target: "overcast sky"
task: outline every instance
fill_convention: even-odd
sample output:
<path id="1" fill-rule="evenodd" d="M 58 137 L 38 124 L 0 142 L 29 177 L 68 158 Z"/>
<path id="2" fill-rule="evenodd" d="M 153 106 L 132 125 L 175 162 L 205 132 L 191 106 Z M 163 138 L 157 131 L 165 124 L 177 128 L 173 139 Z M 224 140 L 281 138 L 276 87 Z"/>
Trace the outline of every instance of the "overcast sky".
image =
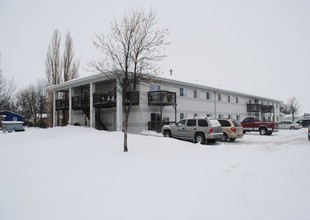
<path id="1" fill-rule="evenodd" d="M 0 0 L 0 42 L 1 64 L 4 75 L 8 78 L 13 77 L 19 90 L 31 84 L 35 84 L 38 79 L 45 79 L 45 64 L 47 49 L 53 33 L 56 28 L 60 31 L 64 43 L 66 33 L 70 32 L 73 39 L 75 55 L 80 61 L 80 77 L 88 76 L 93 74 L 85 70 L 88 62 L 97 56 L 98 52 L 92 43 L 96 33 L 108 33 L 112 19 L 122 17 L 124 12 L 138 7 L 149 11 L 151 7 L 157 11 L 160 26 L 169 28 L 171 45 L 167 51 L 169 57 L 164 61 L 159 63 L 164 77 L 169 75 L 169 70 L 173 69 L 173 78 L 180 80 L 271 98 L 286 102 L 291 97 L 295 97 L 301 106 L 300 114 L 310 111 L 310 0 L 193 0 L 189 1 L 149 0 L 84 0 L 55 0 L 51 1 L 39 0 Z"/>

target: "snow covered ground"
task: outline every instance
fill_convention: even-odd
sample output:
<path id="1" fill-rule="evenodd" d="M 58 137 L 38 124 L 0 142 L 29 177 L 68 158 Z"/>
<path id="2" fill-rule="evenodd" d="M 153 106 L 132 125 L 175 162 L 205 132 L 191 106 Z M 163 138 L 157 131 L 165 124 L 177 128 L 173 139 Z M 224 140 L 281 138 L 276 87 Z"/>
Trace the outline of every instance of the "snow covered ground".
<path id="1" fill-rule="evenodd" d="M 174 139 L 145 135 L 129 135 L 129 153 L 122 153 L 122 133 L 99 131 L 88 128 L 74 127 L 45 129 L 29 129 L 21 133 L 0 134 L 0 220 L 80 220 L 106 219 L 111 220 L 122 219 L 145 220 L 217 220 L 250 220 L 306 220 L 310 219 L 310 143 L 307 138 L 307 129 L 295 131 L 281 131 L 270 136 L 261 136 L 257 134 L 246 134 L 244 138 L 233 143 L 218 143 L 211 145 L 200 145 Z"/>

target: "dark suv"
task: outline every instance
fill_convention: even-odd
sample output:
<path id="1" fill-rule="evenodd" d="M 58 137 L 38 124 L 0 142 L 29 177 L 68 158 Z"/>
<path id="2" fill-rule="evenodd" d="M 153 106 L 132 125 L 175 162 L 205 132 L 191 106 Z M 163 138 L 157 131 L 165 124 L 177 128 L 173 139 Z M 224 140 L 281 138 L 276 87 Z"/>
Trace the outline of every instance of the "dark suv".
<path id="1" fill-rule="evenodd" d="M 162 130 L 162 134 L 166 137 L 171 137 L 186 140 L 190 140 L 195 143 L 199 143 L 204 144 L 207 142 L 215 142 L 216 140 L 221 138 L 223 134 L 221 124 L 216 120 L 204 118 L 185 118 L 176 123 L 171 125 L 167 125 L 163 126 Z"/>

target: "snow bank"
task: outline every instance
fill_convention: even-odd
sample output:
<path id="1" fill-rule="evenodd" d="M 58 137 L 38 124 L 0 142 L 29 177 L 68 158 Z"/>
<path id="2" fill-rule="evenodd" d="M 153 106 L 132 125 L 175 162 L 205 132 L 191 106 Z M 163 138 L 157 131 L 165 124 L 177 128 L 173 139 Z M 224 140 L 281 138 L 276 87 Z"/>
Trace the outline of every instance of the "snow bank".
<path id="1" fill-rule="evenodd" d="M 23 219 L 27 220 L 96 219 L 133 219 L 137 220 L 158 219 L 196 220 L 203 219 L 262 219 L 266 220 L 285 219 L 310 219 L 310 143 L 307 138 L 307 131 L 303 129 L 296 131 L 281 131 L 270 136 L 261 136 L 257 134 L 246 134 L 244 138 L 233 143 L 218 143 L 211 145 L 200 145 L 173 139 L 154 136 L 147 132 L 142 135 L 129 135 L 129 153 L 122 153 L 123 133 L 101 131 L 79 127 L 45 129 L 29 129 L 22 133 L 0 134 L 0 219 L 7 220 Z"/>

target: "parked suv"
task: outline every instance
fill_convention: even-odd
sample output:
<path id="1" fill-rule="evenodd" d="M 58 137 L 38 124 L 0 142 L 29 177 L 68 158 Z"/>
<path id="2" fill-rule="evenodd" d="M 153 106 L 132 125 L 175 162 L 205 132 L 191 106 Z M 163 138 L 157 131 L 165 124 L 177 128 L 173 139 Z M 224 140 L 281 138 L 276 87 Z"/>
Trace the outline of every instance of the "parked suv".
<path id="1" fill-rule="evenodd" d="M 243 128 L 242 126 L 237 120 L 233 119 L 220 119 L 218 120 L 222 127 L 223 131 L 223 135 L 221 139 L 221 141 L 226 142 L 228 139 L 233 142 L 234 140 L 235 142 L 236 138 L 242 138 L 243 136 Z"/>
<path id="2" fill-rule="evenodd" d="M 221 138 L 223 134 L 221 124 L 216 120 L 204 118 L 185 118 L 176 123 L 171 125 L 167 125 L 163 126 L 162 130 L 162 134 L 166 137 L 171 137 L 186 140 L 190 140 L 195 143 L 199 143 L 204 144 L 207 142 L 215 142 L 216 140 Z"/>

